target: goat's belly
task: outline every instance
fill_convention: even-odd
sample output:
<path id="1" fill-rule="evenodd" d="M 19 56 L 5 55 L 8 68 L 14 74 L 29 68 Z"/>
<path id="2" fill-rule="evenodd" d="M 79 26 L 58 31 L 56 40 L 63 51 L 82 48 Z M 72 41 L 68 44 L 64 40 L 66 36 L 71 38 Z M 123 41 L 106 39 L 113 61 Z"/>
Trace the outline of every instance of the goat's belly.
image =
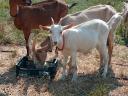
<path id="1" fill-rule="evenodd" d="M 86 54 L 87 53 L 91 51 L 92 49 L 96 48 L 96 47 L 98 43 L 98 38 L 92 38 L 92 41 L 91 39 L 86 41 L 81 41 L 78 43 L 77 44 L 77 51 L 81 52 Z"/>
<path id="2" fill-rule="evenodd" d="M 96 45 L 91 45 L 93 46 L 85 46 L 80 48 L 80 46 L 77 50 L 78 52 L 86 54 L 90 52 L 92 49 L 96 48 Z"/>
<path id="3" fill-rule="evenodd" d="M 86 50 L 78 50 L 77 52 L 81 53 L 85 55 L 89 53 L 91 53 L 92 50 L 91 49 L 89 50 L 84 51 Z"/>
<path id="4" fill-rule="evenodd" d="M 84 51 L 95 48 L 98 43 L 98 38 L 97 37 L 95 38 L 94 36 L 92 39 L 91 37 L 89 41 L 89 39 L 85 40 L 87 39 L 83 40 L 78 40 L 80 41 L 75 44 L 77 44 L 77 48 L 81 50 L 86 50 Z"/>

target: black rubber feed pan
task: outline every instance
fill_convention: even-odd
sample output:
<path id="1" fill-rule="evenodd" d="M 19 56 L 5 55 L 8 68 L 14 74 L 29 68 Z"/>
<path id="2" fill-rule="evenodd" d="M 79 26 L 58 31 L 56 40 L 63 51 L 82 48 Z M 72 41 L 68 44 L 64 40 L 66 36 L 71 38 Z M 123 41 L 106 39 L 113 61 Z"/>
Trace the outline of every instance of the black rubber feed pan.
<path id="1" fill-rule="evenodd" d="M 35 64 L 31 61 L 26 57 L 26 56 L 22 58 L 16 65 L 16 78 L 17 76 L 24 77 L 37 77 L 48 76 L 50 80 L 54 79 L 55 76 L 57 71 L 58 61 L 57 59 L 53 59 L 52 61 L 47 61 L 45 62 L 47 66 L 43 66 L 43 68 L 36 68 Z"/>

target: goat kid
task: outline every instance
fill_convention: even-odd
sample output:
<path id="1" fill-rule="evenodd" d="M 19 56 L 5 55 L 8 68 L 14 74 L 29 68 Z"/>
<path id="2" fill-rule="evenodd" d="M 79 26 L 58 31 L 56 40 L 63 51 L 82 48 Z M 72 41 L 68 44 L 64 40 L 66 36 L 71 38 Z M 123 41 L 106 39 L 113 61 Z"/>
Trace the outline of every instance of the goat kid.
<path id="1" fill-rule="evenodd" d="M 92 49 L 96 48 L 98 51 L 100 55 L 100 61 L 101 65 L 104 65 L 104 69 L 102 75 L 105 79 L 107 73 L 108 65 L 109 56 L 107 51 L 107 41 L 109 33 L 112 27 L 118 28 L 117 27 L 120 23 L 122 19 L 122 16 L 118 14 L 115 14 L 107 23 L 102 20 L 98 19 L 91 20 L 78 25 L 71 28 L 68 28 L 72 25 L 62 26 L 59 24 L 54 24 L 54 21 L 52 26 L 51 24 L 51 27 L 42 26 L 43 29 L 48 30 L 52 33 L 52 40 L 56 46 L 60 49 L 64 57 L 64 60 L 63 65 L 64 63 L 63 70 L 62 79 L 64 79 L 67 73 L 66 66 L 68 58 L 68 56 L 70 56 L 72 57 L 72 61 L 71 65 L 73 69 L 73 74 L 72 81 L 76 81 L 77 79 L 77 52 L 87 53 Z"/>

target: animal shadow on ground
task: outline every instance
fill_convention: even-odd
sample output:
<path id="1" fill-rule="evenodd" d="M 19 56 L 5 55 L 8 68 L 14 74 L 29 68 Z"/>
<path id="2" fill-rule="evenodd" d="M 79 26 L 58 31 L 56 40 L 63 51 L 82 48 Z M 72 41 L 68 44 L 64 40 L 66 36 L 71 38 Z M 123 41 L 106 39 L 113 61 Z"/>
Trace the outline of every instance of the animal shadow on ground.
<path id="1" fill-rule="evenodd" d="M 15 66 L 12 66 L 8 71 L 2 74 L 0 74 L 0 84 L 5 84 L 5 85 L 9 83 L 14 84 L 14 86 L 17 82 L 16 78 L 15 77 Z"/>
<path id="2" fill-rule="evenodd" d="M 0 86 L 3 85 L 4 85 L 4 88 L 0 88 L 0 92 L 3 91 L 8 94 L 15 96 L 15 95 L 18 96 L 28 96 L 26 95 L 30 96 L 34 96 L 29 94 L 28 95 L 28 90 L 31 89 L 36 92 L 37 92 L 37 94 L 41 91 L 39 90 L 44 91 L 46 91 L 44 90 L 48 87 L 46 87 L 48 83 L 48 79 L 47 81 L 48 78 L 44 78 L 32 77 L 22 77 L 16 78 L 16 72 L 15 68 L 16 69 L 14 65 L 12 68 L 11 68 L 6 72 L 0 75 Z M 9 96 L 5 94 L 5 95 L 2 93 L 0 93 L 0 96 Z M 13 92 L 11 93 L 8 91 L 13 89 L 13 90 L 17 92 Z M 7 87 L 10 86 L 12 87 Z"/>
<path id="3" fill-rule="evenodd" d="M 6 85 L 11 84 L 15 90 L 17 92 L 18 96 L 24 96 L 22 95 L 29 96 L 38 96 L 33 94 L 39 94 L 47 92 L 53 96 L 92 96 L 93 92 L 96 92 L 96 90 L 101 90 L 101 92 L 103 95 L 109 94 L 109 92 L 122 85 L 114 78 L 111 77 L 114 77 L 114 74 L 111 68 L 109 68 L 109 73 L 106 79 L 104 79 L 97 75 L 98 72 L 93 72 L 92 74 L 88 74 L 78 73 L 78 79 L 76 83 L 75 82 L 71 82 L 71 76 L 70 76 L 63 81 L 54 79 L 49 85 L 48 80 L 44 80 L 44 78 L 29 78 L 31 77 L 26 78 L 22 78 L 16 79 L 15 66 L 14 66 L 8 70 L 8 72 L 3 73 L 5 74 L 0 75 L 0 85 Z M 1 96 L 6 96 L 6 94 L 0 93 L 4 95 L 0 95 Z M 31 92 L 32 90 L 32 93 Z"/>
<path id="4" fill-rule="evenodd" d="M 0 96 L 9 96 L 7 94 L 1 93 L 0 92 Z"/>
<path id="5" fill-rule="evenodd" d="M 66 80 L 62 81 L 61 80 L 53 81 L 49 86 L 49 92 L 54 94 L 52 95 L 54 96 L 108 96 L 110 92 L 118 87 L 119 87 L 123 86 L 118 82 L 116 78 L 114 78 L 114 74 L 111 68 L 109 68 L 109 71 L 106 79 L 103 79 L 100 75 L 99 77 L 98 73 L 100 69 L 99 67 L 99 70 L 96 71 L 91 74 L 88 74 L 78 73 L 78 78 L 77 82 L 71 82 L 71 76 L 67 77 Z"/>

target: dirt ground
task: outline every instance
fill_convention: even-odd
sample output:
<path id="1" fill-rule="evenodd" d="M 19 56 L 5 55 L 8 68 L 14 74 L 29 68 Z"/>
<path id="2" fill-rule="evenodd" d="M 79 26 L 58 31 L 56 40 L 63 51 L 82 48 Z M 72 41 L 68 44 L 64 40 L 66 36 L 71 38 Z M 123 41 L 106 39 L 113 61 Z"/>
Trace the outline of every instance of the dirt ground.
<path id="1" fill-rule="evenodd" d="M 78 79 L 77 83 L 72 83 L 71 81 L 71 77 L 66 78 L 66 80 L 64 81 L 59 80 L 59 78 L 61 74 L 61 69 L 59 69 L 54 80 L 47 87 L 47 81 L 42 78 L 24 78 L 16 79 L 15 74 L 15 65 L 22 56 L 24 56 L 26 51 L 24 46 L 14 46 L 10 45 L 12 46 L 0 46 L 0 96 L 128 96 L 128 47 L 117 45 L 114 46 L 114 50 L 112 60 L 112 64 L 111 62 L 112 67 L 113 68 L 109 69 L 109 73 L 106 79 L 104 79 L 100 78 L 97 74 L 99 66 L 99 56 L 96 50 L 94 50 L 90 53 L 85 56 L 85 55 L 79 53 L 78 56 Z M 116 78 L 113 77 L 115 76 Z"/>

